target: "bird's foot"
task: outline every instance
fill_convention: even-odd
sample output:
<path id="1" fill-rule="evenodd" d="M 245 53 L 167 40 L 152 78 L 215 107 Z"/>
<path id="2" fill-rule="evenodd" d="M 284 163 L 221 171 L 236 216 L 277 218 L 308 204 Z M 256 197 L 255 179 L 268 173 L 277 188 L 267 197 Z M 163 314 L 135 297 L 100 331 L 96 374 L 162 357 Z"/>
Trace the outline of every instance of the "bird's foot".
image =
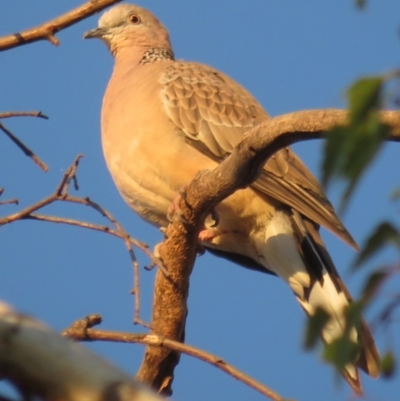
<path id="1" fill-rule="evenodd" d="M 197 252 L 199 255 L 203 255 L 205 253 L 206 249 L 205 244 L 207 243 L 211 243 L 213 238 L 214 238 L 220 234 L 216 231 L 217 230 L 210 228 L 206 228 L 204 225 L 204 228 L 199 232 L 198 237 Z"/>
<path id="2" fill-rule="evenodd" d="M 211 241 L 217 234 L 215 230 L 207 228 L 203 228 L 199 233 L 198 238 L 200 242 L 211 242 Z"/>
<path id="3" fill-rule="evenodd" d="M 178 194 L 168 208 L 167 214 L 167 218 L 169 222 L 173 222 L 173 218 L 177 218 L 182 224 L 188 224 L 188 222 L 183 216 L 182 212 L 180 208 L 180 203 L 182 199 L 186 201 L 184 194 L 184 188 L 181 188 Z"/>

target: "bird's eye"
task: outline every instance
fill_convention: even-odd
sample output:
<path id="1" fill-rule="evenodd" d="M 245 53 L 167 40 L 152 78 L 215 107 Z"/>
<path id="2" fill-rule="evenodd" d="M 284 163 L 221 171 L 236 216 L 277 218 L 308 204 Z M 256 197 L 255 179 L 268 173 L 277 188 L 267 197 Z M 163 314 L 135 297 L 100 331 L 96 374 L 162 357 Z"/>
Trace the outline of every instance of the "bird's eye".
<path id="1" fill-rule="evenodd" d="M 134 24 L 139 24 L 141 21 L 141 19 L 139 15 L 135 14 L 131 14 L 129 17 L 130 22 Z"/>

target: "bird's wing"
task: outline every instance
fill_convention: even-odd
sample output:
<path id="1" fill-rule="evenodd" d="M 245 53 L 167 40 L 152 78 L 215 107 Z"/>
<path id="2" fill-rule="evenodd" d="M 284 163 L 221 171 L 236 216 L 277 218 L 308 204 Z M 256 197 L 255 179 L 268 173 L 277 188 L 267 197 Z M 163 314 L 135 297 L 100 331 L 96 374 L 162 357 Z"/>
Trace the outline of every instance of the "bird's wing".
<path id="1" fill-rule="evenodd" d="M 316 179 L 297 156 L 289 149 L 289 148 L 285 148 L 280 151 L 267 163 L 259 177 L 252 185 L 256 189 L 273 197 L 290 206 L 313 221 L 325 227 L 355 249 L 358 250 L 358 246 L 339 218 L 336 214 L 332 205 L 327 198 L 322 188 Z"/>
<path id="2" fill-rule="evenodd" d="M 219 72 L 208 67 L 193 63 L 174 62 L 165 69 L 160 81 L 163 86 L 162 97 L 167 113 L 172 120 L 186 135 L 193 145 L 199 148 L 215 160 L 221 161 L 231 153 L 233 149 L 242 138 L 244 133 L 254 126 L 261 115 L 263 121 L 268 117 L 258 103 L 242 88 Z"/>
<path id="3" fill-rule="evenodd" d="M 225 75 L 207 66 L 195 63 L 175 62 L 167 66 L 160 78 L 162 89 L 162 100 L 168 115 L 175 124 L 186 136 L 191 145 L 215 160 L 220 162 L 230 154 L 235 146 L 243 139 L 243 135 L 254 126 L 269 118 L 268 115 L 250 93 L 237 83 Z M 297 210 L 318 224 L 324 226 L 353 247 L 357 247 L 356 243 L 340 221 L 318 182 L 300 160 L 290 149 L 286 148 L 278 152 L 269 159 L 259 177 L 251 187 Z"/>

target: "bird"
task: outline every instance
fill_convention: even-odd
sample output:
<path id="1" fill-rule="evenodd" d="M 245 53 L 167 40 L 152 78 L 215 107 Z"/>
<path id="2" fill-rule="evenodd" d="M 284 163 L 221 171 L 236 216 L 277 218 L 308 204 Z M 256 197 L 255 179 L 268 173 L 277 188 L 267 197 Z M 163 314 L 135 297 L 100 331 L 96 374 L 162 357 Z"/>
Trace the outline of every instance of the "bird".
<path id="1" fill-rule="evenodd" d="M 101 115 L 101 134 L 103 151 L 108 169 L 123 199 L 144 220 L 159 228 L 168 226 L 168 210 L 181 189 L 190 183 L 198 171 L 215 168 L 229 156 L 248 130 L 270 118 L 266 111 L 247 90 L 225 74 L 207 65 L 175 59 L 168 30 L 150 11 L 133 4 L 123 3 L 110 8 L 99 19 L 98 27 L 85 33 L 84 38 L 99 38 L 105 43 L 114 58 L 114 68 L 103 99 Z M 340 220 L 318 181 L 289 147 L 277 151 L 266 163 L 254 183 L 247 188 L 238 190 L 215 207 L 216 218 L 207 219 L 198 241 L 207 251 L 243 266 L 278 276 L 287 283 L 307 315 L 311 317 L 321 308 L 330 319 L 321 332 L 322 340 L 329 345 L 346 333 L 359 348 L 357 356 L 343 367 L 340 372 L 356 393 L 361 394 L 362 388 L 358 367 L 374 378 L 379 376 L 379 355 L 369 328 L 363 320 L 358 326 L 346 327 L 345 311 L 353 300 L 336 269 L 319 233 L 319 227 L 323 226 L 352 247 L 358 249 L 355 241 Z"/>

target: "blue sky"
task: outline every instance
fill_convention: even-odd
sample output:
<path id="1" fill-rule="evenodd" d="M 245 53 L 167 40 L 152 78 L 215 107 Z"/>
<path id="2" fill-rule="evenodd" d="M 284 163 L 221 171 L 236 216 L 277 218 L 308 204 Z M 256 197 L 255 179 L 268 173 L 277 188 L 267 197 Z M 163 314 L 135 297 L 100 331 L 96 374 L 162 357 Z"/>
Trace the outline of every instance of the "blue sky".
<path id="1" fill-rule="evenodd" d="M 176 57 L 209 64 L 227 73 L 249 89 L 273 116 L 296 110 L 344 106 L 344 89 L 359 76 L 381 73 L 399 67 L 399 47 L 400 5 L 398 1 L 370 2 L 361 13 L 350 0 L 332 2 L 237 0 L 230 2 L 168 0 L 150 0 L 139 4 L 152 10 L 169 29 Z M 0 56 L 0 111 L 19 110 L 40 110 L 51 117 L 49 121 L 25 118 L 4 121 L 5 125 L 29 145 L 51 168 L 44 174 L 0 132 L 0 187 L 6 188 L 3 198 L 18 197 L 21 206 L 1 206 L 1 215 L 11 213 L 52 193 L 65 171 L 79 152 L 84 154 L 78 173 L 80 188 L 77 196 L 89 196 L 114 214 L 133 236 L 153 246 L 161 240 L 161 234 L 134 215 L 119 197 L 103 161 L 99 133 L 99 118 L 102 96 L 112 70 L 113 60 L 101 42 L 81 40 L 83 32 L 97 25 L 97 15 L 59 33 L 60 48 L 41 42 L 3 52 Z M 345 383 L 338 384 L 332 369 L 321 361 L 317 353 L 306 353 L 301 346 L 305 317 L 289 290 L 279 279 L 247 270 L 206 254 L 198 259 L 191 280 L 186 338 L 188 343 L 216 354 L 274 389 L 284 397 L 307 401 L 347 399 L 351 394 Z M 16 307 L 45 321 L 60 330 L 73 321 L 90 313 L 100 313 L 104 319 L 103 328 L 136 332 L 141 329 L 132 326 L 133 300 L 129 294 L 133 279 L 128 255 L 121 241 L 103 234 L 70 227 L 25 221 L 0 227 L 0 297 Z M 381 219 L 398 220 L 400 206 L 388 200 L 391 189 L 399 184 L 398 144 L 385 147 L 362 181 L 343 219 L 357 241 L 361 244 L 373 226 Z M 176 371 L 173 399 L 181 401 L 211 399 L 262 400 L 260 395 L 212 367 L 184 355 Z M 0 36 L 39 24 L 81 4 L 81 0 L 50 1 L 46 0 L 24 2 L 23 7 L 12 0 L 2 0 Z M 323 235 L 333 259 L 352 293 L 356 296 L 365 278 L 365 271 L 354 275 L 348 272 L 355 253 L 324 230 Z M 138 369 L 143 353 L 141 345 L 94 344 L 89 346 L 132 374 Z M 398 400 L 398 381 L 373 380 L 364 376 L 363 381 L 369 400 Z M 94 211 L 77 206 L 60 204 L 49 207 L 45 213 L 105 223 Z M 322 142 L 302 143 L 294 148 L 318 177 Z M 154 272 L 141 271 L 142 319 L 149 319 Z M 387 331 L 379 330 L 375 333 L 380 350 L 395 346 L 400 356 L 398 321 Z M 373 259 L 371 266 L 386 265 L 398 260 L 398 254 L 388 251 Z M 338 204 L 338 185 L 327 191 L 334 204 Z M 398 285 L 394 281 L 381 298 L 390 296 Z M 144 255 L 136 251 L 142 267 L 148 263 Z M 374 317 L 375 308 L 366 317 Z"/>

